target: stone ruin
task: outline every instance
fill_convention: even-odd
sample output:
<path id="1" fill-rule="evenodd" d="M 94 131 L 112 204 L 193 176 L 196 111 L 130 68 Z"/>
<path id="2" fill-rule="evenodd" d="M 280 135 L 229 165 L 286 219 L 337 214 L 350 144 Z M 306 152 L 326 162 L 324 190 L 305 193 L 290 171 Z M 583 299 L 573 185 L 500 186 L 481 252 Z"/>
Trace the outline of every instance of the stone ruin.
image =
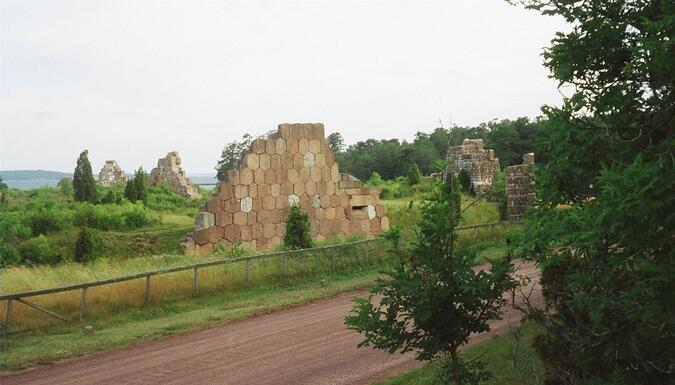
<path id="1" fill-rule="evenodd" d="M 311 231 L 314 239 L 321 240 L 334 235 L 361 233 L 369 237 L 389 228 L 389 221 L 379 200 L 379 190 L 372 188 L 365 188 L 359 180 L 345 173 L 340 173 L 334 154 L 324 136 L 324 127 L 322 123 L 310 124 L 280 124 L 277 132 L 253 141 L 249 150 L 244 153 L 237 168 L 227 172 L 226 180 L 220 183 L 213 194 L 196 218 L 194 230 L 183 245 L 187 251 L 203 252 L 212 251 L 217 244 L 227 247 L 238 243 L 251 249 L 265 249 L 281 243 L 284 236 L 287 218 L 291 204 L 297 203 L 309 214 Z"/>
<path id="2" fill-rule="evenodd" d="M 461 145 L 449 147 L 447 154 L 447 158 L 450 162 L 447 171 L 457 175 L 462 169 L 469 174 L 473 191 L 477 194 L 483 194 L 491 187 L 495 170 L 500 168 L 499 159 L 494 157 L 494 149 L 487 150 L 483 149 L 483 139 L 465 139 Z"/>
<path id="3" fill-rule="evenodd" d="M 108 186 L 116 184 L 125 184 L 127 181 L 127 177 L 123 171 L 115 160 L 107 160 L 98 175 L 98 183 L 102 185 L 106 185 Z"/>
<path id="4" fill-rule="evenodd" d="M 534 153 L 528 153 L 523 155 L 523 163 L 520 165 L 508 166 L 506 169 L 506 191 L 508 203 L 507 204 L 509 221 L 518 222 L 525 213 L 534 200 L 534 181 L 533 174 L 531 169 L 534 164 Z"/>
<path id="5" fill-rule="evenodd" d="M 150 183 L 154 185 L 161 183 L 166 183 L 174 189 L 179 194 L 188 198 L 196 198 L 200 196 L 196 188 L 186 176 L 184 171 L 181 166 L 181 159 L 177 151 L 173 151 L 168 153 L 166 157 L 158 160 L 157 166 L 151 170 L 150 177 Z"/>

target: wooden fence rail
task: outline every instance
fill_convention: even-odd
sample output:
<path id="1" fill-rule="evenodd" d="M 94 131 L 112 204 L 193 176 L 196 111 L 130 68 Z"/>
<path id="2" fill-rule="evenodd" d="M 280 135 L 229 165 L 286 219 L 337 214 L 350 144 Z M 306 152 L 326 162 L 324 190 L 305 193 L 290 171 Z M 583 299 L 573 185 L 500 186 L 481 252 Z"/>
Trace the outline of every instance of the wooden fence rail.
<path id="1" fill-rule="evenodd" d="M 250 266 L 252 261 L 269 258 L 279 257 L 283 258 L 283 273 L 285 277 L 288 273 L 288 260 L 290 256 L 319 251 L 332 250 L 330 265 L 334 271 L 337 261 L 337 251 L 342 248 L 362 244 L 364 248 L 364 255 L 367 259 L 369 252 L 368 244 L 384 240 L 384 238 L 375 238 L 371 239 L 344 243 L 297 250 L 287 250 L 248 256 L 210 261 L 139 273 L 95 281 L 60 287 L 44 289 L 0 295 L 0 300 L 6 300 L 7 304 L 5 320 L 2 331 L 5 336 L 9 333 L 12 314 L 13 301 L 17 301 L 54 317 L 68 322 L 68 318 L 26 300 L 25 298 L 76 290 L 82 290 L 79 311 L 79 320 L 83 319 L 85 315 L 87 294 L 89 288 L 145 278 L 144 305 L 149 303 L 151 291 L 151 277 L 161 275 L 184 271 L 193 270 L 193 294 L 197 296 L 199 289 L 198 269 L 221 265 L 231 264 L 243 262 L 246 266 L 245 271 L 245 283 L 250 281 Z M 478 228 L 491 227 L 503 224 L 501 222 L 489 223 L 456 227 L 459 230 L 465 230 L 474 229 L 474 240 Z"/>

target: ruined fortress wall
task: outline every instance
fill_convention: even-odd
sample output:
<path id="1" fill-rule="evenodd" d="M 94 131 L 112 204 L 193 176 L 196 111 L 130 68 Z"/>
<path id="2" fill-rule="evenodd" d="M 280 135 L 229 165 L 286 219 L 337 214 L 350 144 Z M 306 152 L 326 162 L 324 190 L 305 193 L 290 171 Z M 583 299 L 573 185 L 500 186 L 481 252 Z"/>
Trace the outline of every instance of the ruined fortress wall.
<path id="1" fill-rule="evenodd" d="M 369 236 L 387 229 L 389 224 L 383 206 L 379 202 L 379 193 L 377 189 L 363 187 L 359 180 L 339 171 L 339 167 L 325 137 L 323 123 L 310 124 L 280 124 L 276 133 L 253 141 L 249 150 L 244 153 L 237 169 L 228 171 L 226 180 L 221 183 L 196 218 L 194 231 L 189 235 L 185 245 L 186 249 L 198 252 L 211 250 L 217 245 L 230 246 L 240 241 L 243 246 L 253 249 L 264 249 L 281 243 L 284 236 L 290 205 L 296 202 L 309 214 L 312 235 L 319 240 L 335 235 L 362 233 Z"/>
<path id="2" fill-rule="evenodd" d="M 499 159 L 494 157 L 494 151 L 483 149 L 483 139 L 465 139 L 461 145 L 457 146 L 453 146 L 448 149 L 447 158 L 450 162 L 448 171 L 457 174 L 464 169 L 469 175 L 471 180 L 473 191 L 479 194 L 485 193 L 491 187 L 495 170 L 499 169 Z"/>
<path id="3" fill-rule="evenodd" d="M 178 194 L 188 198 L 195 198 L 199 197 L 199 193 L 196 188 L 186 176 L 184 171 L 182 168 L 182 161 L 177 151 L 170 151 L 165 158 L 160 158 L 158 161 L 157 166 L 151 170 L 150 177 L 150 183 L 154 185 L 161 183 L 165 183 L 172 187 Z"/>
<path id="4" fill-rule="evenodd" d="M 516 222 L 520 220 L 534 200 L 534 181 L 531 168 L 534 163 L 534 153 L 523 154 L 523 163 L 519 165 L 510 166 L 506 168 L 506 189 L 508 204 L 507 202 L 509 221 Z"/>

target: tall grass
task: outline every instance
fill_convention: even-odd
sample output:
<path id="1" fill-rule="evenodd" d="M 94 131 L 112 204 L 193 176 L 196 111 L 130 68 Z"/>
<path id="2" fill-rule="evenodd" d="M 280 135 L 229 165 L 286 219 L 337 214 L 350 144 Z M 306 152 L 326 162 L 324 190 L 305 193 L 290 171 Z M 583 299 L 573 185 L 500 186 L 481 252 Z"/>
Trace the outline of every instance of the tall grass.
<path id="1" fill-rule="evenodd" d="M 292 254 L 288 259 L 288 271 L 285 275 L 283 258 L 279 256 L 250 261 L 247 283 L 246 278 L 246 262 L 240 262 L 199 269 L 199 293 L 203 294 L 218 291 L 229 291 L 249 285 L 292 282 L 296 279 L 310 275 L 329 277 L 333 272 L 342 274 L 382 263 L 385 253 L 381 244 L 366 243 L 341 247 L 333 250 L 315 250 Z M 63 286 L 208 261 L 223 258 L 220 254 L 203 256 L 170 256 L 159 258 L 147 257 L 124 260 L 100 259 L 88 265 L 69 263 L 56 266 L 14 267 L 2 270 L 2 293 L 9 293 Z M 142 306 L 144 302 L 145 278 L 87 289 L 86 322 L 92 322 L 128 308 Z M 150 301 L 154 303 L 169 302 L 190 297 L 193 293 L 193 270 L 151 277 Z M 32 302 L 72 319 L 77 319 L 82 290 L 76 290 L 28 298 Z M 61 321 L 16 302 L 13 308 L 11 326 L 15 329 L 43 330 Z M 0 314 L 5 314 L 7 301 L 1 301 Z"/>

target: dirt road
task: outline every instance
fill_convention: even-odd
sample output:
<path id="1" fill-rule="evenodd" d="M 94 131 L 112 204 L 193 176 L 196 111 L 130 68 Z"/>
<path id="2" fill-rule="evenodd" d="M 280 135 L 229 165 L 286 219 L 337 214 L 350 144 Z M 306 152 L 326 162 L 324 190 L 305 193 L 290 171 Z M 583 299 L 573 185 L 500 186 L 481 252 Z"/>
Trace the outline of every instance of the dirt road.
<path id="1" fill-rule="evenodd" d="M 155 341 L 143 342 L 120 349 L 96 354 L 0 378 L 0 385 L 67 384 L 71 385 L 92 384 L 337 384 L 366 384 L 419 364 L 411 355 L 390 355 L 373 349 L 355 347 L 362 338 L 357 332 L 346 330 L 343 323 L 352 306 L 351 298 L 366 293 L 358 292 L 320 301 L 303 306 L 199 331 L 172 336 Z M 511 326 L 519 323 L 521 314 L 510 307 L 505 308 L 504 319 L 493 323 L 491 333 L 473 336 L 471 343 L 484 339 L 490 335 L 505 332 Z M 534 277 L 537 272 L 532 266 L 522 265 L 517 274 Z M 536 302 L 542 301 L 537 289 L 533 297 Z"/>

